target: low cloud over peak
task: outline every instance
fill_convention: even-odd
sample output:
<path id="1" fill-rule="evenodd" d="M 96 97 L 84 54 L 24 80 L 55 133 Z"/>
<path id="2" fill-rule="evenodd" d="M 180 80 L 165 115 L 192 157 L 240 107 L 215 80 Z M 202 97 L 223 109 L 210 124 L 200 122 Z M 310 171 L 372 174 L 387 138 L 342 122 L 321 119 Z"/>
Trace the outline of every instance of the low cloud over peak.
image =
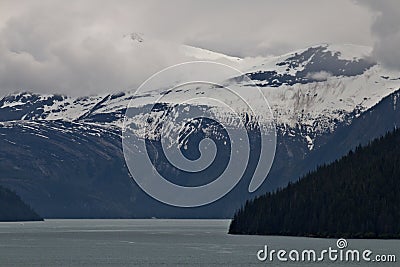
<path id="1" fill-rule="evenodd" d="M 373 53 L 377 60 L 387 67 L 396 70 L 400 70 L 400 1 L 396 0 L 386 0 L 382 1 L 366 0 L 359 0 L 358 3 L 368 7 L 374 14 L 374 21 L 371 27 L 371 31 L 374 38 L 374 48 Z"/>
<path id="2" fill-rule="evenodd" d="M 373 12 L 350 0 L 326 1 L 315 0 L 303 1 L 253 1 L 249 2 L 235 1 L 124 1 L 100 3 L 92 0 L 84 1 L 10 1 L 4 0 L 0 12 L 0 95 L 16 91 L 30 91 L 44 93 L 61 93 L 71 95 L 84 95 L 133 89 L 152 74 L 168 66 L 195 58 L 181 51 L 179 44 L 186 44 L 207 49 L 229 55 L 243 57 L 275 55 L 306 47 L 316 43 L 351 43 L 371 45 L 370 25 L 373 19 Z M 135 38 L 125 38 L 135 32 Z M 387 48 L 388 44 L 382 41 L 381 45 Z M 375 52 L 379 55 L 378 44 Z"/>

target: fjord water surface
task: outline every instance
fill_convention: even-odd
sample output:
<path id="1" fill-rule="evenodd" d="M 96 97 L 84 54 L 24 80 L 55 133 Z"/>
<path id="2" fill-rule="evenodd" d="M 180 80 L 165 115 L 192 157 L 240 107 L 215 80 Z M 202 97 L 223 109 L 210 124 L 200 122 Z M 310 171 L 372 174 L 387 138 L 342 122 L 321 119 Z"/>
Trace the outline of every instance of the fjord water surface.
<path id="1" fill-rule="evenodd" d="M 336 248 L 336 239 L 319 239 L 292 237 L 262 236 L 236 236 L 227 234 L 230 220 L 154 220 L 48 220 L 44 222 L 12 223 L 0 223 L 0 266 L 269 266 L 310 266 L 308 262 L 274 262 L 260 262 L 255 254 L 267 244 L 270 249 L 300 249 L 324 249 L 330 247 Z M 348 240 L 349 246 L 356 249 L 369 249 L 377 253 L 395 254 L 399 260 L 400 240 Z M 312 263 L 312 266 L 398 266 L 398 263 L 374 263 L 325 262 L 321 263 Z"/>

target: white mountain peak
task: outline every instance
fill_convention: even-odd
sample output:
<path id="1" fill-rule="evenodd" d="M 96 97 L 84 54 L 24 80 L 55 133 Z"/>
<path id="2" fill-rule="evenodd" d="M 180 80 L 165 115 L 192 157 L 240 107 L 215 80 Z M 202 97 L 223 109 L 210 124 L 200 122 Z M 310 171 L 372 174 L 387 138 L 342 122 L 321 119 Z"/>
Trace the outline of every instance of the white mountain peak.
<path id="1" fill-rule="evenodd" d="M 233 63 L 251 78 L 252 83 L 245 82 L 238 77 L 229 82 L 229 86 L 238 90 L 248 90 L 256 83 L 268 100 L 278 125 L 290 135 L 291 129 L 300 128 L 305 129 L 303 134 L 312 149 L 312 140 L 318 133 L 333 131 L 338 123 L 349 120 L 371 108 L 386 96 L 392 93 L 400 88 L 400 74 L 387 70 L 379 64 L 372 62 L 369 57 L 371 49 L 367 47 L 352 45 L 332 45 L 324 44 L 314 46 L 276 57 L 241 59 L 202 49 L 184 45 L 180 47 L 184 53 L 198 59 L 209 60 L 223 59 Z M 4 111 L 16 114 L 13 119 L 82 121 L 88 123 L 94 123 L 105 126 L 122 126 L 124 111 L 134 94 L 132 91 L 123 93 L 77 98 L 62 96 L 23 94 L 10 95 L 0 100 L 0 116 Z M 153 104 L 163 94 L 159 89 L 152 92 L 137 96 L 139 105 Z M 179 99 L 179 94 L 201 94 L 200 89 L 180 93 L 175 96 Z M 131 42 L 138 40 L 136 34 Z"/>

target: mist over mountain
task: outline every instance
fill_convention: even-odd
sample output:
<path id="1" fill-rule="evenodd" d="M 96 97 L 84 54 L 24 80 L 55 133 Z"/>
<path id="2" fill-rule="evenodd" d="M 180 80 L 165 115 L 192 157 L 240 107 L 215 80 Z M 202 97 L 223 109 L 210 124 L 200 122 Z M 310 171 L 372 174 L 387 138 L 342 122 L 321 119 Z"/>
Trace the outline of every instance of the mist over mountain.
<path id="1" fill-rule="evenodd" d="M 378 11 L 376 7 L 366 8 L 365 4 L 350 0 L 325 1 L 311 0 L 305 3 L 287 1 L 256 1 L 251 4 L 236 2 L 230 3 L 210 1 L 149 1 L 145 2 L 124 0 L 119 3 L 105 2 L 100 5 L 95 1 L 89 0 L 84 2 L 75 0 L 68 2 L 58 0 L 41 2 L 3 0 L 0 15 L 0 96 L 17 91 L 30 91 L 35 93 L 64 94 L 71 96 L 81 96 L 103 94 L 109 92 L 130 90 L 136 88 L 152 74 L 174 64 L 192 60 L 179 51 L 177 43 L 198 47 L 241 58 L 284 54 L 294 50 L 323 42 L 336 43 L 351 43 L 372 46 L 375 42 L 370 30 Z M 385 2 L 378 4 L 388 10 L 397 10 Z M 396 20 L 397 16 L 387 11 L 384 17 Z M 140 38 L 135 38 L 135 42 L 129 42 L 131 33 Z"/>

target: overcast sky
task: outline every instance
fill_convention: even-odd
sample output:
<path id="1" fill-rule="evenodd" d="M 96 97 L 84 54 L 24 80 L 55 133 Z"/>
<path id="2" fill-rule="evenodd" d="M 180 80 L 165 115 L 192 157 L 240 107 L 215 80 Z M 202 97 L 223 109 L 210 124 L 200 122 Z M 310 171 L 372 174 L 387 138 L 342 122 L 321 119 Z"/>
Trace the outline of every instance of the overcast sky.
<path id="1" fill-rule="evenodd" d="M 187 60 L 175 47 L 173 43 L 182 43 L 200 47 L 239 57 L 274 55 L 320 43 L 349 43 L 373 46 L 376 57 L 388 67 L 400 69 L 400 1 L 396 0 L 379 1 L 369 0 L 313 0 L 297 1 L 293 0 L 267 1 L 123 1 L 62 1 L 46 0 L 30 1 L 0 0 L 0 95 L 16 91 L 30 91 L 44 93 L 61 93 L 71 95 L 84 95 L 133 89 L 155 72 L 167 66 Z M 133 32 L 143 33 L 144 42 L 132 45 L 125 35 Z"/>

